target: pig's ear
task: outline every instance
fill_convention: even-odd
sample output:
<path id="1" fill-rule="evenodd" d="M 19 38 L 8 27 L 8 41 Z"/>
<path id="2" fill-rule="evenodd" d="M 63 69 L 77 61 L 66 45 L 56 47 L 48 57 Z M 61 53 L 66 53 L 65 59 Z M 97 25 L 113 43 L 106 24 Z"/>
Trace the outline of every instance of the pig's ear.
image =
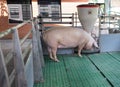
<path id="1" fill-rule="evenodd" d="M 99 48 L 98 45 L 96 41 L 94 41 L 93 46 L 97 48 Z"/>

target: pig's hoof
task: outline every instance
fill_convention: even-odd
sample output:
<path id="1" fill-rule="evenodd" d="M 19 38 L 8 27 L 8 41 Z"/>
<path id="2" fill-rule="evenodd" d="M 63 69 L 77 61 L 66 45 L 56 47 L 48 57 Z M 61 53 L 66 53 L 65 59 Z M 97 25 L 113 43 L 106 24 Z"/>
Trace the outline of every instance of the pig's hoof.
<path id="1" fill-rule="evenodd" d="M 80 54 L 77 56 L 82 57 L 82 55 Z"/>
<path id="2" fill-rule="evenodd" d="M 56 62 L 61 62 L 57 59 L 53 60 Z"/>
<path id="3" fill-rule="evenodd" d="M 54 58 L 50 57 L 50 59 L 54 60 Z"/>

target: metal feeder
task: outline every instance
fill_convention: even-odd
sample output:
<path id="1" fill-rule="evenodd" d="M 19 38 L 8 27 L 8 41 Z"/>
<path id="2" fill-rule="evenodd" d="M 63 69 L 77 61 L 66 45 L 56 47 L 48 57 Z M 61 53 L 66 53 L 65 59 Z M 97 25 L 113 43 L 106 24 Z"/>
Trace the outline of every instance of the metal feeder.
<path id="1" fill-rule="evenodd" d="M 94 25 L 98 17 L 98 13 L 99 5 L 94 5 L 96 4 L 92 5 L 94 4 L 90 5 L 92 4 L 81 4 L 83 5 L 78 5 L 77 7 L 78 13 L 78 17 L 81 23 L 83 29 L 89 33 L 90 35 L 94 27 Z M 82 50 L 82 53 L 94 53 L 99 52 L 99 49 L 97 48 L 92 49 L 94 50 Z"/>

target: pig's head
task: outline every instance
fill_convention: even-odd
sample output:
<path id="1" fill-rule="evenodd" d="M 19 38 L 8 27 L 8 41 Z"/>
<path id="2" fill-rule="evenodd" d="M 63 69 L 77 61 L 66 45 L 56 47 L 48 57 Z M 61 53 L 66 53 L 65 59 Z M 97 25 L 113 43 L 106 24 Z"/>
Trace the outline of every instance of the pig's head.
<path id="1" fill-rule="evenodd" d="M 99 48 L 97 43 L 92 37 L 86 44 L 84 48 L 85 49 L 89 49 L 87 50 L 91 49 L 90 50 L 94 48 Z"/>

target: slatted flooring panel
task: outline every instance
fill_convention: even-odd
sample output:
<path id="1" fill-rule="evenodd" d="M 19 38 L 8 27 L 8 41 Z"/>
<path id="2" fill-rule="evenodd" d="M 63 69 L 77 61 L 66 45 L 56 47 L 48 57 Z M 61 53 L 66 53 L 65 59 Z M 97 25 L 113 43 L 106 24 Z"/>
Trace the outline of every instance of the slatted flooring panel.
<path id="1" fill-rule="evenodd" d="M 64 57 L 65 66 L 67 70 L 68 79 L 70 83 L 71 86 L 69 87 L 111 87 L 109 83 L 107 81 L 100 73 L 96 68 L 90 61 L 87 57 L 88 56 L 84 56 L 81 58 L 77 56 L 64 56 L 65 58 Z"/>
<path id="2" fill-rule="evenodd" d="M 39 84 L 35 84 L 35 86 L 33 87 L 70 87 L 70 85 L 68 81 L 66 70 L 64 66 L 64 64 L 62 56 L 59 56 L 60 62 L 58 63 L 51 60 L 50 60 L 48 56 L 45 56 L 45 67 L 43 71 L 44 73 L 44 83 Z"/>
<path id="3" fill-rule="evenodd" d="M 89 56 L 90 59 L 101 72 L 106 78 L 110 84 L 114 87 L 120 87 L 120 52 L 114 52 L 110 53 L 102 53 L 98 54 L 90 55 Z"/>
<path id="4" fill-rule="evenodd" d="M 46 65 L 43 71 L 44 73 L 44 79 L 45 79 L 44 83 L 35 84 L 34 87 L 120 87 L 120 52 L 112 52 L 110 53 L 102 53 L 94 54 L 84 55 L 81 58 L 75 55 L 60 55 L 58 56 L 60 61 L 59 63 L 55 62 L 51 61 L 48 56 L 45 56 L 45 63 Z"/>

